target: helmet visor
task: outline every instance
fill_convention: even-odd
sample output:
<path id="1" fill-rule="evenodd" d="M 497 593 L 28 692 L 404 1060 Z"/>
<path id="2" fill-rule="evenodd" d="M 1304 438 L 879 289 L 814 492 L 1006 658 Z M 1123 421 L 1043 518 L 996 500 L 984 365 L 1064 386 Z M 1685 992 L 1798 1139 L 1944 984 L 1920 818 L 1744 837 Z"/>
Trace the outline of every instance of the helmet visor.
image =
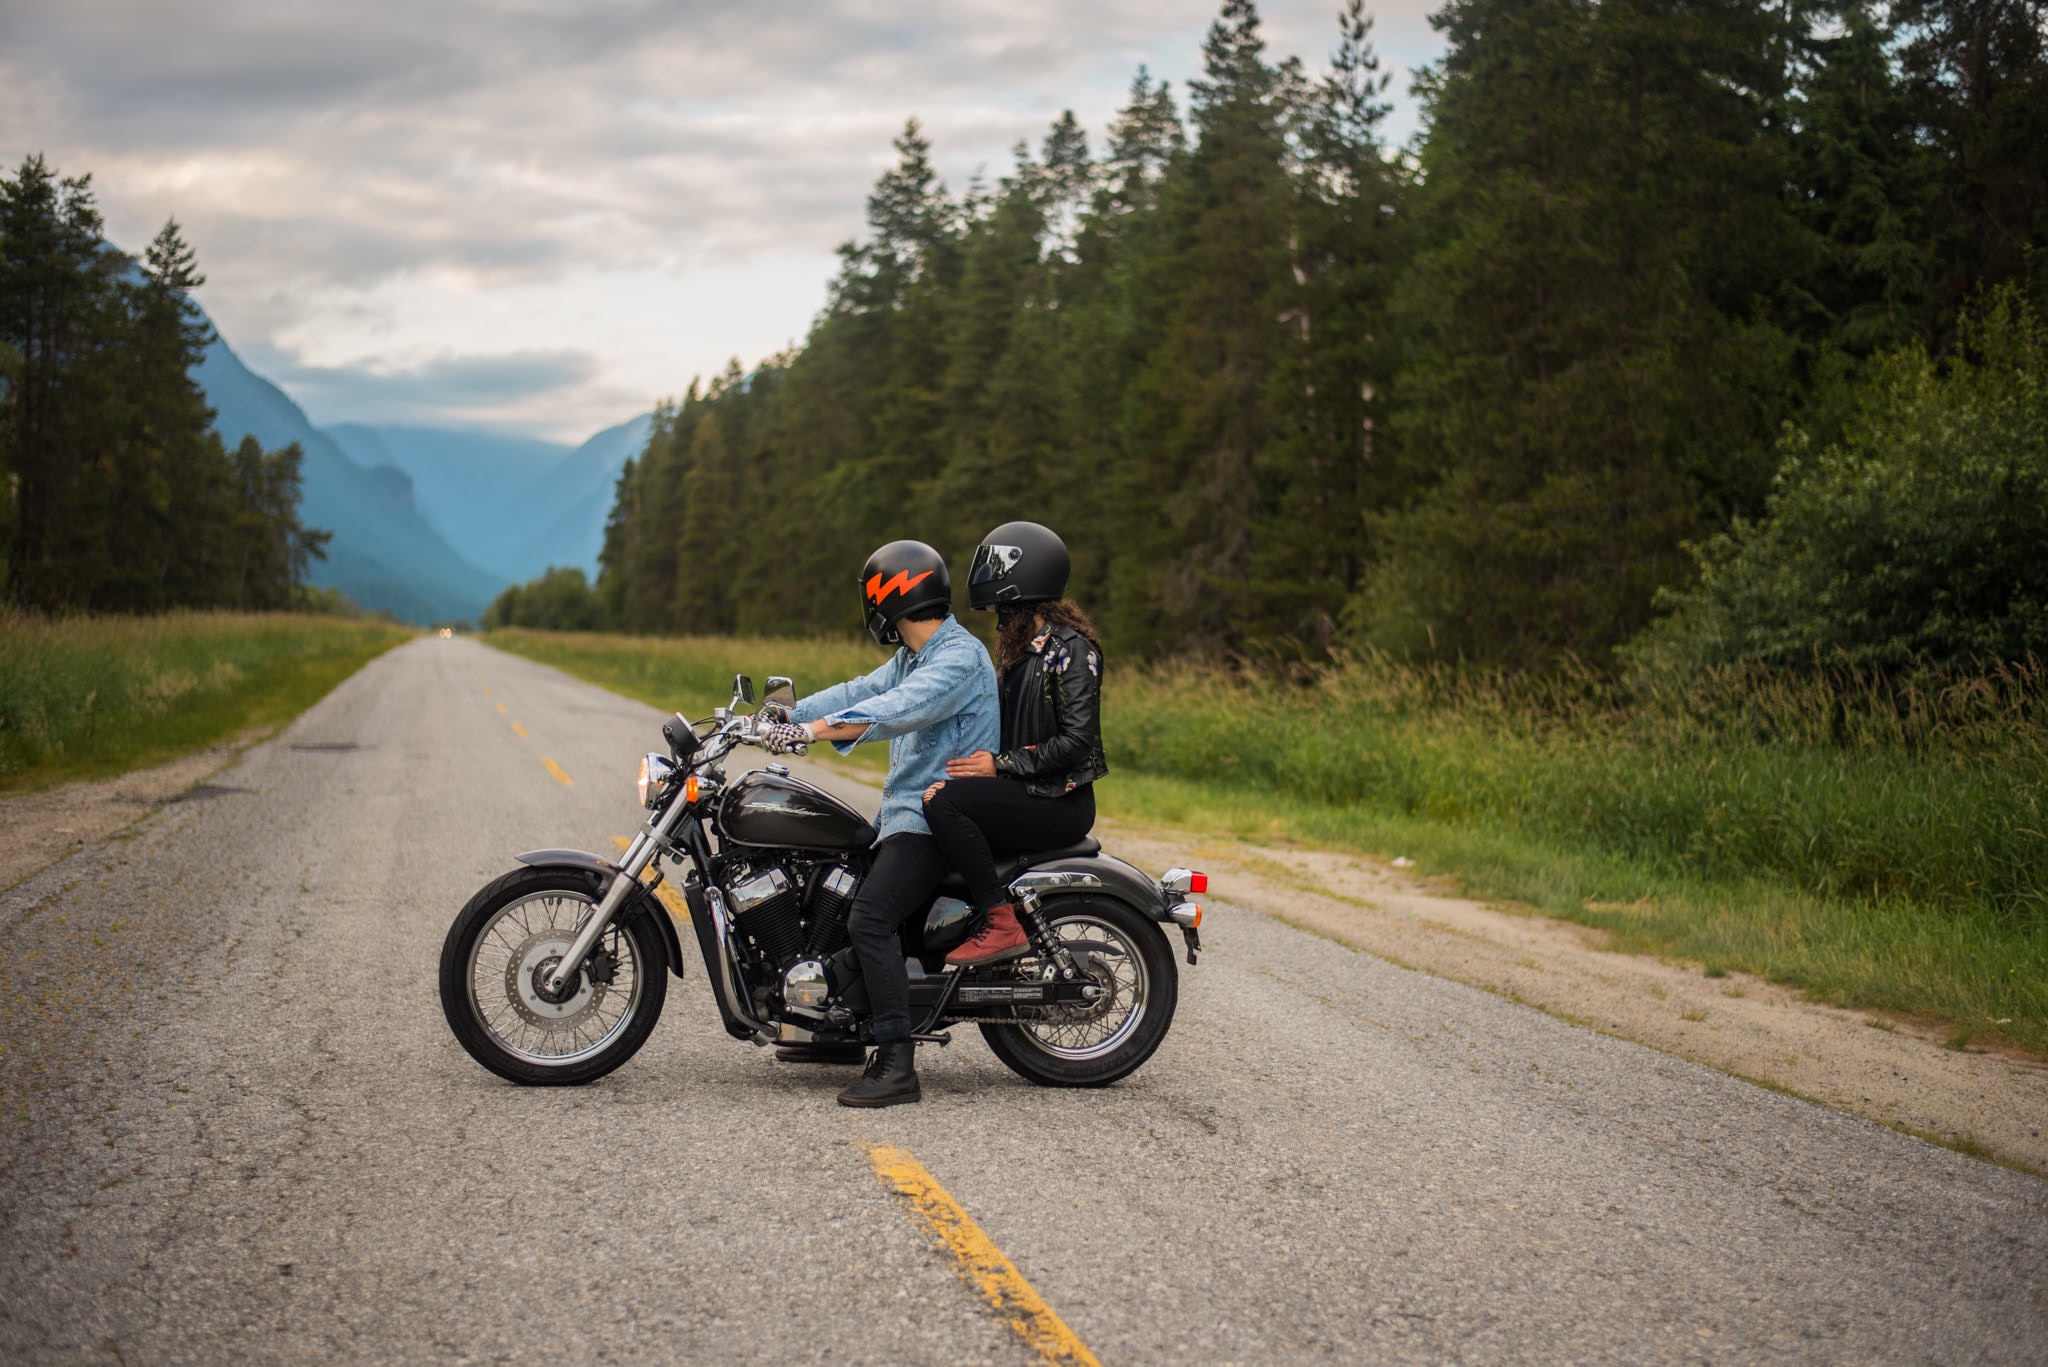
<path id="1" fill-rule="evenodd" d="M 968 582 L 970 587 L 994 582 L 1007 576 L 1023 558 L 1023 551 L 1018 547 L 986 544 L 977 548 L 973 559 Z"/>

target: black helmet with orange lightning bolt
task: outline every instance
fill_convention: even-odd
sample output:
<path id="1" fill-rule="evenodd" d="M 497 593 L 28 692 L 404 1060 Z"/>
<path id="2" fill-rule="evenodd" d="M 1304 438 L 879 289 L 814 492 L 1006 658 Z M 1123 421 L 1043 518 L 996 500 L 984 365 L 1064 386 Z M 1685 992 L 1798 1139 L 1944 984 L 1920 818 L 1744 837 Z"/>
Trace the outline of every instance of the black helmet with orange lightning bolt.
<path id="1" fill-rule="evenodd" d="M 860 574 L 865 625 L 879 645 L 901 644 L 895 622 L 917 611 L 938 606 L 950 606 L 951 582 L 944 559 L 931 545 L 915 540 L 898 540 L 881 547 L 870 556 Z"/>

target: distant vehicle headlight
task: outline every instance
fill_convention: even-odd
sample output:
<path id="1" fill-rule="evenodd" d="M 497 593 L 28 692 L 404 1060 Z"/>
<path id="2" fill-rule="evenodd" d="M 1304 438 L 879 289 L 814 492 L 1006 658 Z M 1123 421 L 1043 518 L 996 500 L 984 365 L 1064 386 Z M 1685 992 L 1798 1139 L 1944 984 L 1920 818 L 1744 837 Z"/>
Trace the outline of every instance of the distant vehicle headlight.
<path id="1" fill-rule="evenodd" d="M 676 771 L 676 766 L 666 757 L 658 753 L 648 753 L 642 760 L 638 773 L 637 786 L 640 800 L 643 806 L 651 809 L 658 805 L 666 793 Z"/>

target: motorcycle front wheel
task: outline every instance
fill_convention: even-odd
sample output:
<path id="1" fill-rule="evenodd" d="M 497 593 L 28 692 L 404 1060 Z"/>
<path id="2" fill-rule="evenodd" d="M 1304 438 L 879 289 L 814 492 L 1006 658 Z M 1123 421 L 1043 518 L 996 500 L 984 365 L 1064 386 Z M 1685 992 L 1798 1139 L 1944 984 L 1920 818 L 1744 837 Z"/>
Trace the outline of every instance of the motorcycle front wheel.
<path id="1" fill-rule="evenodd" d="M 468 1053 L 489 1071 L 523 1085 L 575 1085 L 590 1082 L 620 1067 L 645 1043 L 659 1018 L 668 985 L 664 949 L 657 931 L 640 915 L 623 916 L 606 929 L 581 970 L 554 995 L 545 990 L 545 978 L 568 949 L 602 894 L 602 883 L 583 870 L 529 866 L 503 876 L 480 890 L 458 914 L 444 942 L 439 973 L 440 998 L 451 1030 Z"/>
<path id="2" fill-rule="evenodd" d="M 1131 1074 L 1153 1055 L 1170 1027 L 1177 1003 L 1177 969 L 1170 946 L 1157 924 L 1117 901 L 1063 898 L 1047 902 L 1044 912 L 1050 934 L 1064 943 L 1083 975 L 1104 990 L 1091 1005 L 1018 1009 L 1018 1023 L 985 1023 L 979 1028 L 992 1052 L 1017 1074 L 1041 1086 L 1103 1087 Z M 1016 977 L 1050 979 L 1055 971 L 1051 963 L 1029 956 L 1012 961 Z"/>

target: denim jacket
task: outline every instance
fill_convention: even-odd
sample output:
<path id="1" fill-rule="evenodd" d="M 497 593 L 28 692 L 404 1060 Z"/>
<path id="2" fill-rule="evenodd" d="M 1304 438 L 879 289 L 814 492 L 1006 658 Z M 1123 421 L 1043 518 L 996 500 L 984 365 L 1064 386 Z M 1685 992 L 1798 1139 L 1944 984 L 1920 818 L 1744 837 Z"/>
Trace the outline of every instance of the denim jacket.
<path id="1" fill-rule="evenodd" d="M 1000 719 L 995 673 L 984 645 L 950 616 L 916 653 L 901 646 L 890 660 L 869 675 L 830 687 L 801 700 L 791 710 L 792 720 L 868 726 L 858 741 L 833 743 L 840 754 L 850 753 L 856 744 L 887 739 L 890 743 L 890 760 L 878 823 L 878 841 L 901 833 L 929 833 L 922 806 L 923 789 L 946 778 L 945 762 L 979 750 L 996 751 L 1000 745 Z"/>

